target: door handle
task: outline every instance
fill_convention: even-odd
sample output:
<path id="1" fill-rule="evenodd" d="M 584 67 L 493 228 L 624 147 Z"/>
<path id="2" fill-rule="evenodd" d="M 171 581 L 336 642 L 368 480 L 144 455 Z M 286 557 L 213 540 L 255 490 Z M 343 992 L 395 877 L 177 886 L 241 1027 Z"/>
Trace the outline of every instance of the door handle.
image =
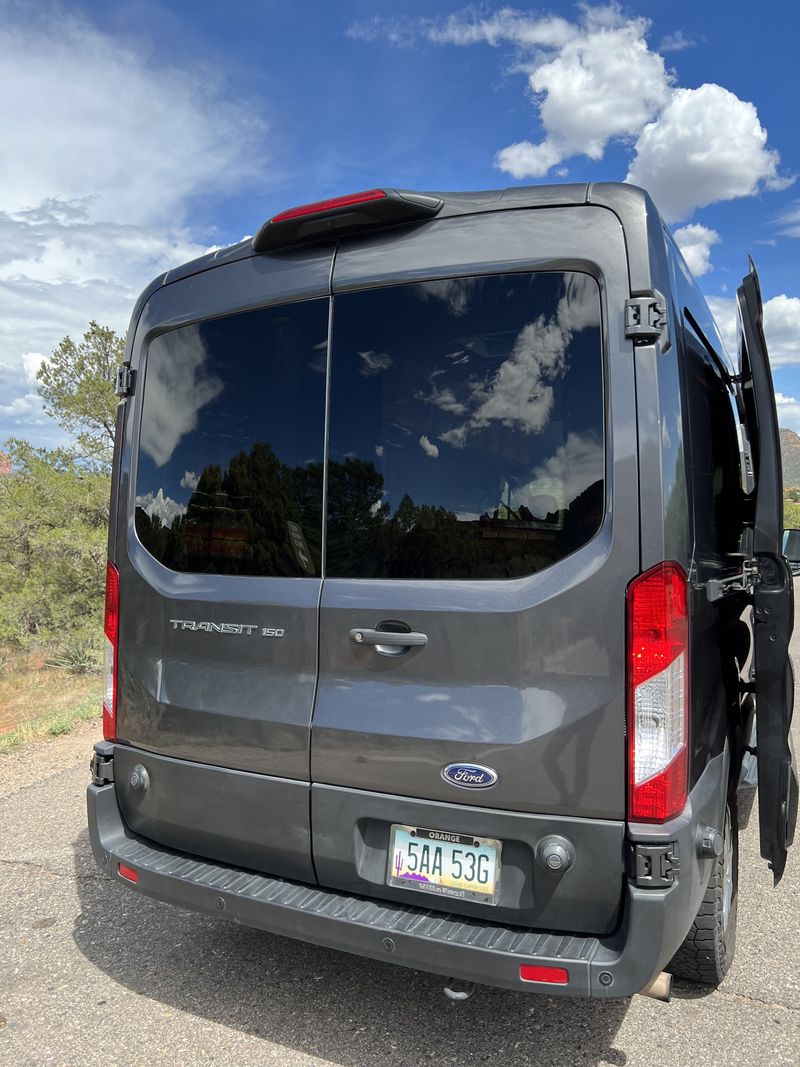
<path id="1" fill-rule="evenodd" d="M 423 646 L 427 645 L 428 639 L 426 634 L 418 632 L 405 632 L 383 631 L 372 629 L 355 628 L 350 631 L 350 637 L 358 644 L 398 647 Z"/>

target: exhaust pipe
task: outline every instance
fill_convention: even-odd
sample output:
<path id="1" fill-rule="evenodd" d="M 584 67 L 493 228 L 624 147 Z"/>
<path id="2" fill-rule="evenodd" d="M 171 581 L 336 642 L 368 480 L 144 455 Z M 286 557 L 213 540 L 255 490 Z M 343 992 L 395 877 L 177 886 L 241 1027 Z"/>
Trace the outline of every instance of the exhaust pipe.
<path id="1" fill-rule="evenodd" d="M 454 1002 L 464 1002 L 470 998 L 476 991 L 476 983 L 459 979 L 450 978 L 444 988 L 444 993 L 447 998 Z"/>
<path id="2" fill-rule="evenodd" d="M 662 971 L 653 978 L 650 983 L 639 992 L 639 995 L 659 1000 L 663 1002 L 669 1002 L 671 998 L 672 982 L 672 975 Z"/>

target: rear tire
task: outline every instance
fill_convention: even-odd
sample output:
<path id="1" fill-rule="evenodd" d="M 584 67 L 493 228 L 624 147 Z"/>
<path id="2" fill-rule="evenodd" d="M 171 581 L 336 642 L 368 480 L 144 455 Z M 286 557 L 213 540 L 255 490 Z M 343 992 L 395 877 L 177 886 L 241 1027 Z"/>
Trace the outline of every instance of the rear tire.
<path id="1" fill-rule="evenodd" d="M 702 904 L 686 938 L 667 968 L 675 977 L 702 984 L 716 987 L 721 983 L 729 969 L 734 957 L 736 933 L 738 887 L 738 826 L 736 797 L 733 793 L 729 798 L 726 810 L 722 853 L 715 861 L 712 873 Z"/>

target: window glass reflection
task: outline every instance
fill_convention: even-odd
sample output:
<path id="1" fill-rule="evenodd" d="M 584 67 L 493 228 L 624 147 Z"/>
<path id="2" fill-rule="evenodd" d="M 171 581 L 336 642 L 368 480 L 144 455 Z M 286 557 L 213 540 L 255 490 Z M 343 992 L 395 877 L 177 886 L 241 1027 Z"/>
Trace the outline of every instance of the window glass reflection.
<path id="1" fill-rule="evenodd" d="M 139 539 L 153 556 L 172 570 L 246 575 L 311 576 L 320 574 L 323 447 L 328 301 L 318 300 L 233 315 L 170 331 L 151 342 L 147 356 L 138 459 L 135 523 Z"/>
<path id="2" fill-rule="evenodd" d="M 392 578 L 461 579 L 511 578 L 536 572 L 569 554 L 592 537 L 602 521 L 604 492 L 603 393 L 599 290 L 593 278 L 580 273 L 542 272 L 444 280 L 340 295 L 335 299 L 330 423 L 327 573 L 331 576 Z"/>

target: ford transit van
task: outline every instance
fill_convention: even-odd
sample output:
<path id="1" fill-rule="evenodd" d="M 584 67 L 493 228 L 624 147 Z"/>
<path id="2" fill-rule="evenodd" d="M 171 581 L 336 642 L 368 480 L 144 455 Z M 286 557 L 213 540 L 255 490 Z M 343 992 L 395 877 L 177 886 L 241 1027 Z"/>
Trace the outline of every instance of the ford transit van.
<path id="1" fill-rule="evenodd" d="M 778 881 L 797 821 L 797 779 L 789 739 L 794 687 L 787 647 L 793 624 L 792 576 L 782 553 L 782 484 L 777 420 L 755 268 L 739 288 L 740 348 L 730 355 L 679 250 L 645 191 L 613 183 L 439 194 L 379 189 L 287 210 L 264 224 L 256 237 L 157 277 L 136 303 L 121 369 L 108 557 L 104 739 L 95 746 L 88 800 L 91 845 L 100 868 L 138 893 L 284 935 L 468 982 L 578 997 L 623 997 L 643 990 L 663 971 L 717 985 L 731 963 L 736 929 L 738 838 L 753 799 L 756 762 L 760 848 Z"/>

